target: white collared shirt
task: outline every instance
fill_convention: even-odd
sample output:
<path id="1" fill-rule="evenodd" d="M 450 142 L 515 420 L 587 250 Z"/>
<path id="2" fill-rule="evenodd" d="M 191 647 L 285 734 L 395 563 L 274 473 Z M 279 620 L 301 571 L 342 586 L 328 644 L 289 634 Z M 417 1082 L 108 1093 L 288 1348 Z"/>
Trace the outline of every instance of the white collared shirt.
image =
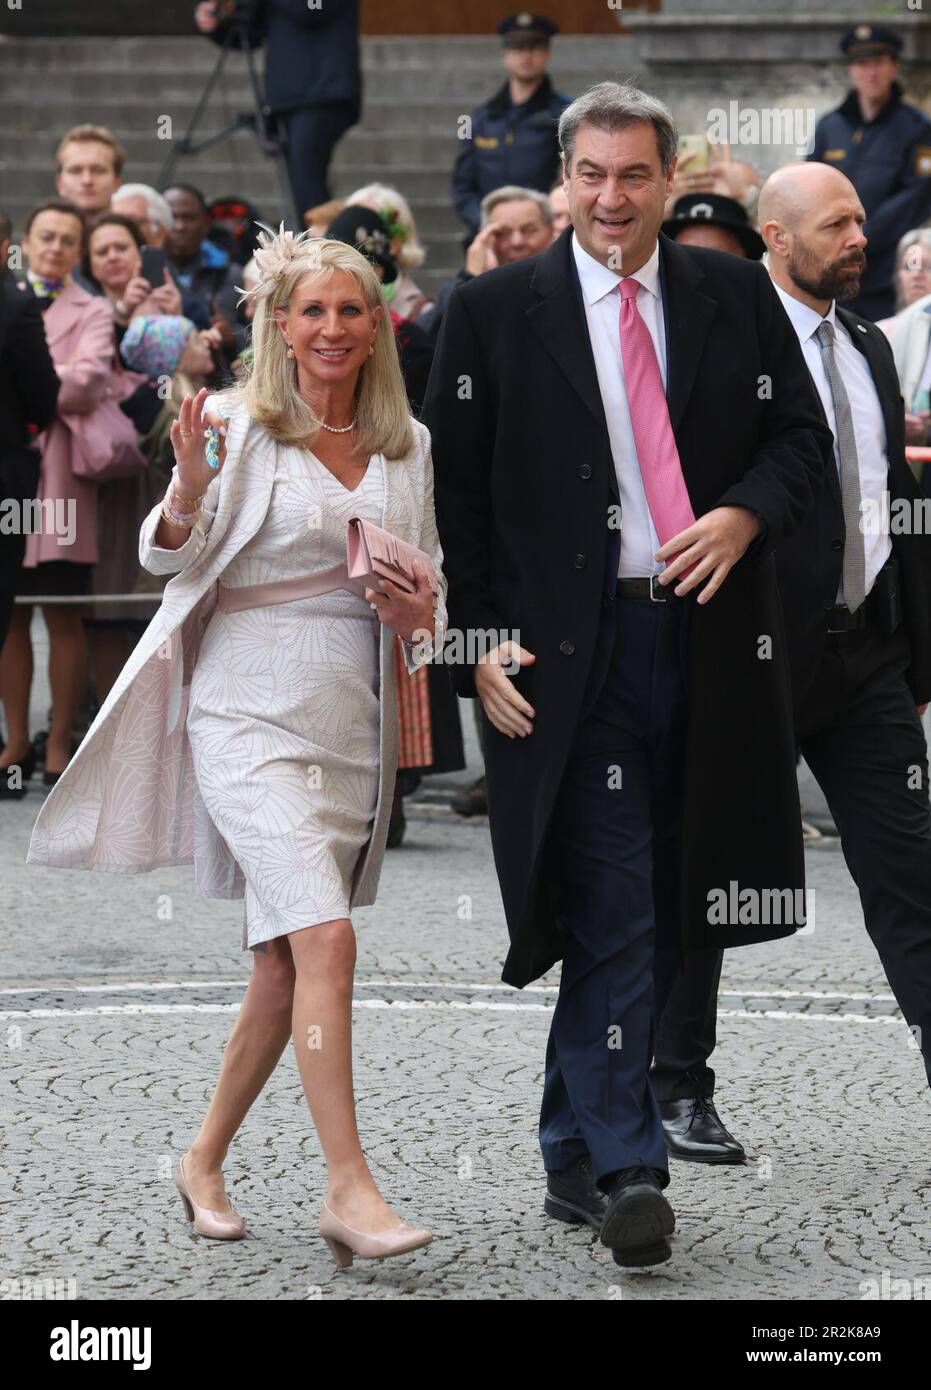
<path id="1" fill-rule="evenodd" d="M 627 397 L 620 341 L 621 298 L 618 287 L 623 277 L 592 257 L 581 247 L 573 231 L 571 243 L 580 279 L 587 323 L 617 479 L 621 505 L 619 578 L 639 578 L 662 572 L 666 565 L 654 559 L 660 544 L 652 519 L 643 483 Z M 631 277 L 640 283 L 635 303 L 648 329 L 656 351 L 664 387 L 666 383 L 666 349 L 659 272 L 659 243 L 648 261 Z"/>
<path id="2" fill-rule="evenodd" d="M 889 489 L 888 464 L 885 427 L 881 405 L 869 365 L 864 355 L 854 344 L 847 328 L 836 315 L 836 304 L 834 300 L 824 318 L 834 326 L 834 356 L 849 398 L 857 447 L 861 499 L 872 501 L 883 524 L 867 526 L 864 536 L 866 594 L 870 592 L 879 571 L 891 553 L 892 545 L 888 530 L 888 510 L 883 504 L 883 496 Z M 774 282 L 778 294 L 787 312 L 801 344 L 805 360 L 819 393 L 829 425 L 835 437 L 835 460 L 840 474 L 840 459 L 834 403 L 816 332 L 823 320 L 816 310 L 791 296 Z M 836 602 L 844 603 L 843 586 L 840 582 Z"/>

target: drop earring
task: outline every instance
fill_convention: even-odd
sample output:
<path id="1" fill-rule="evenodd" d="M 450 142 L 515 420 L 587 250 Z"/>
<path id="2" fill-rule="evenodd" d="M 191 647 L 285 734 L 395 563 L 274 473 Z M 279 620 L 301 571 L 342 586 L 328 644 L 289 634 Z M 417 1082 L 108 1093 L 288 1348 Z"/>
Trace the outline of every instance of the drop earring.
<path id="1" fill-rule="evenodd" d="M 289 342 L 286 355 L 288 359 L 294 359 L 295 355 L 292 345 Z"/>

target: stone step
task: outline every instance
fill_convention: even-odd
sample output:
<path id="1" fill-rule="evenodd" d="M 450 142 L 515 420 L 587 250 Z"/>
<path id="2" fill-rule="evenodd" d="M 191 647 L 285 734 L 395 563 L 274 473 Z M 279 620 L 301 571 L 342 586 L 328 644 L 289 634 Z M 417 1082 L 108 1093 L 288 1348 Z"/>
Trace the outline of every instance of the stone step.
<path id="1" fill-rule="evenodd" d="M 130 66 L 149 72 L 163 67 L 208 73 L 215 64 L 221 49 L 193 33 L 190 38 L 138 38 L 8 39 L 0 42 L 0 57 L 16 52 L 16 64 L 19 68 L 60 70 L 66 53 L 69 68 L 118 69 Z M 441 65 L 444 71 L 470 66 L 502 73 L 500 40 L 494 36 L 432 36 L 364 37 L 359 48 L 362 71 L 419 67 Z M 603 61 L 606 45 L 631 45 L 631 39 L 619 31 L 618 35 L 562 35 L 556 40 L 553 50 L 554 64 L 586 67 Z M 226 61 L 245 61 L 242 54 L 231 52 Z"/>
<path id="2" fill-rule="evenodd" d="M 418 133 L 414 131 L 398 131 L 384 134 L 361 130 L 348 133 L 338 145 L 336 157 L 344 164 L 397 164 L 445 170 L 447 177 L 462 146 L 448 128 L 444 133 Z M 0 108 L 0 125 L 9 144 L 15 141 L 17 167 L 26 164 L 39 167 L 51 165 L 64 125 L 45 131 L 32 128 L 25 117 L 19 129 L 14 121 L 5 120 Z M 135 170 L 155 158 L 163 160 L 172 148 L 172 141 L 157 139 L 154 124 L 144 131 L 132 131 L 120 125 L 120 141 L 128 155 L 128 170 Z M 233 139 L 240 160 L 258 148 L 249 132 L 238 132 Z M 193 135 L 194 142 L 213 132 L 214 126 L 199 125 Z M 212 146 L 210 153 L 212 162 L 219 162 L 224 153 L 223 146 Z M 172 131 L 176 141 L 184 134 L 186 126 L 179 122 Z M 258 162 L 252 157 L 249 164 Z"/>
<path id="3" fill-rule="evenodd" d="M 377 180 L 399 188 L 414 206 L 423 197 L 437 198 L 449 189 L 450 166 L 447 161 L 433 165 L 377 162 L 349 162 L 341 159 L 333 164 L 333 182 L 336 186 L 336 197 L 357 187 Z M 228 183 L 234 178 L 236 187 L 246 192 L 257 187 L 263 176 L 271 181 L 273 170 L 269 161 L 250 154 L 247 145 L 244 157 L 230 164 L 212 157 L 209 163 L 199 163 L 197 159 L 184 160 L 174 176 L 185 182 L 198 182 L 194 175 L 209 174 L 210 185 L 218 181 Z M 51 182 L 51 165 L 24 167 L 18 161 L 0 160 L 0 179 L 6 188 L 14 177 L 19 195 L 37 197 L 47 193 Z M 156 181 L 163 166 L 161 160 L 136 161 L 132 167 L 132 180 L 151 184 Z"/>
<path id="4" fill-rule="evenodd" d="M 457 99 L 396 102 L 370 98 L 366 95 L 361 120 L 343 139 L 351 140 L 373 135 L 414 132 L 443 138 L 455 131 L 464 105 Z M 62 131 L 75 122 L 75 99 L 51 97 L 43 102 L 40 114 L 22 98 L 10 99 L 8 84 L 4 81 L 0 87 L 0 128 L 5 132 L 15 129 L 32 133 L 47 132 L 57 141 Z M 82 114 L 89 113 L 89 119 L 124 135 L 155 131 L 155 113 L 151 99 L 137 94 L 112 98 L 92 91 L 81 103 Z M 227 99 L 223 101 L 215 100 L 208 104 L 198 124 L 198 131 L 210 132 L 221 127 L 241 110 L 249 108 L 248 101 Z M 172 100 L 170 112 L 176 131 L 186 129 L 196 109 L 197 99 L 189 91 L 183 99 Z"/>
<path id="5" fill-rule="evenodd" d="M 120 96 L 147 103 L 154 114 L 169 110 L 172 102 L 188 104 L 199 96 L 207 75 L 169 69 L 162 71 L 147 69 L 144 74 L 122 67 L 106 67 L 90 72 L 69 68 L 54 72 L 54 94 L 59 102 L 64 99 L 93 103 L 96 97 L 105 95 L 108 102 Z M 466 113 L 491 96 L 501 82 L 500 73 L 493 67 L 447 70 L 432 64 L 416 68 L 383 69 L 369 73 L 364 80 L 364 100 L 404 102 L 437 98 L 447 102 L 454 99 Z M 5 100 L 37 102 L 37 74 L 15 64 L 0 46 L 0 82 Z M 554 68 L 553 79 L 557 89 L 574 96 L 596 81 L 621 75 L 618 62 L 603 57 L 598 68 Z M 251 93 L 247 75 L 237 73 L 217 86 L 215 97 L 233 109 L 249 106 Z"/>

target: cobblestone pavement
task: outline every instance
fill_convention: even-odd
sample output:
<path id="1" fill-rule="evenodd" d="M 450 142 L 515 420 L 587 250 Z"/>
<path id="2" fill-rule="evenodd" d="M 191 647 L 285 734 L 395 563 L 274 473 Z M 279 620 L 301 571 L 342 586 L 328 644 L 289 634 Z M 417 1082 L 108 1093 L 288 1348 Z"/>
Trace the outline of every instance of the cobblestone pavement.
<path id="1" fill-rule="evenodd" d="M 396 1299 L 862 1299 L 866 1280 L 931 1277 L 928 1211 L 931 1114 L 921 1061 L 885 983 L 835 840 L 809 849 L 810 882 L 818 894 L 812 935 L 729 953 L 721 991 L 718 1108 L 751 1154 L 747 1167 L 709 1170 L 676 1163 L 669 1193 L 679 1217 L 673 1260 L 653 1271 L 622 1272 L 592 1234 L 549 1221 L 542 1213 L 543 1180 L 535 1133 L 554 975 L 519 993 L 499 982 L 505 930 L 485 822 L 460 822 L 439 804 L 413 808 L 405 844 L 387 856 L 379 902 L 356 915 L 360 951 L 354 1023 L 360 1129 L 376 1175 L 401 1214 L 435 1229 L 433 1245 L 407 1257 L 337 1273 L 315 1228 L 326 1177 L 290 1047 L 230 1151 L 226 1172 L 232 1201 L 249 1219 L 244 1242 L 212 1242 L 193 1236 L 171 1178 L 173 1163 L 190 1143 L 210 1093 L 250 964 L 239 950 L 241 905 L 196 899 L 187 868 L 133 878 L 27 867 L 23 858 L 41 793 L 36 783 L 22 803 L 0 803 L 0 972 L 3 1049 L 0 1280 L 72 1279 L 79 1299 Z"/>

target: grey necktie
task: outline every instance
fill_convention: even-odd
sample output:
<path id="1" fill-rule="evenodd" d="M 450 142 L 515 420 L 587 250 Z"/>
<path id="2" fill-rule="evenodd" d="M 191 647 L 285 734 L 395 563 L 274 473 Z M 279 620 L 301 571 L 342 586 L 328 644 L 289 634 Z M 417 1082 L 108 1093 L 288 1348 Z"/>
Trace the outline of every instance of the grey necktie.
<path id="1" fill-rule="evenodd" d="M 858 455 L 850 401 L 835 358 L 834 349 L 834 325 L 824 320 L 817 330 L 816 334 L 833 399 L 837 432 L 836 438 L 840 457 L 840 481 L 846 536 L 843 559 L 842 577 L 844 600 L 847 608 L 854 613 L 863 602 L 866 594 L 866 569 L 864 540 L 861 528 L 861 500 Z"/>

